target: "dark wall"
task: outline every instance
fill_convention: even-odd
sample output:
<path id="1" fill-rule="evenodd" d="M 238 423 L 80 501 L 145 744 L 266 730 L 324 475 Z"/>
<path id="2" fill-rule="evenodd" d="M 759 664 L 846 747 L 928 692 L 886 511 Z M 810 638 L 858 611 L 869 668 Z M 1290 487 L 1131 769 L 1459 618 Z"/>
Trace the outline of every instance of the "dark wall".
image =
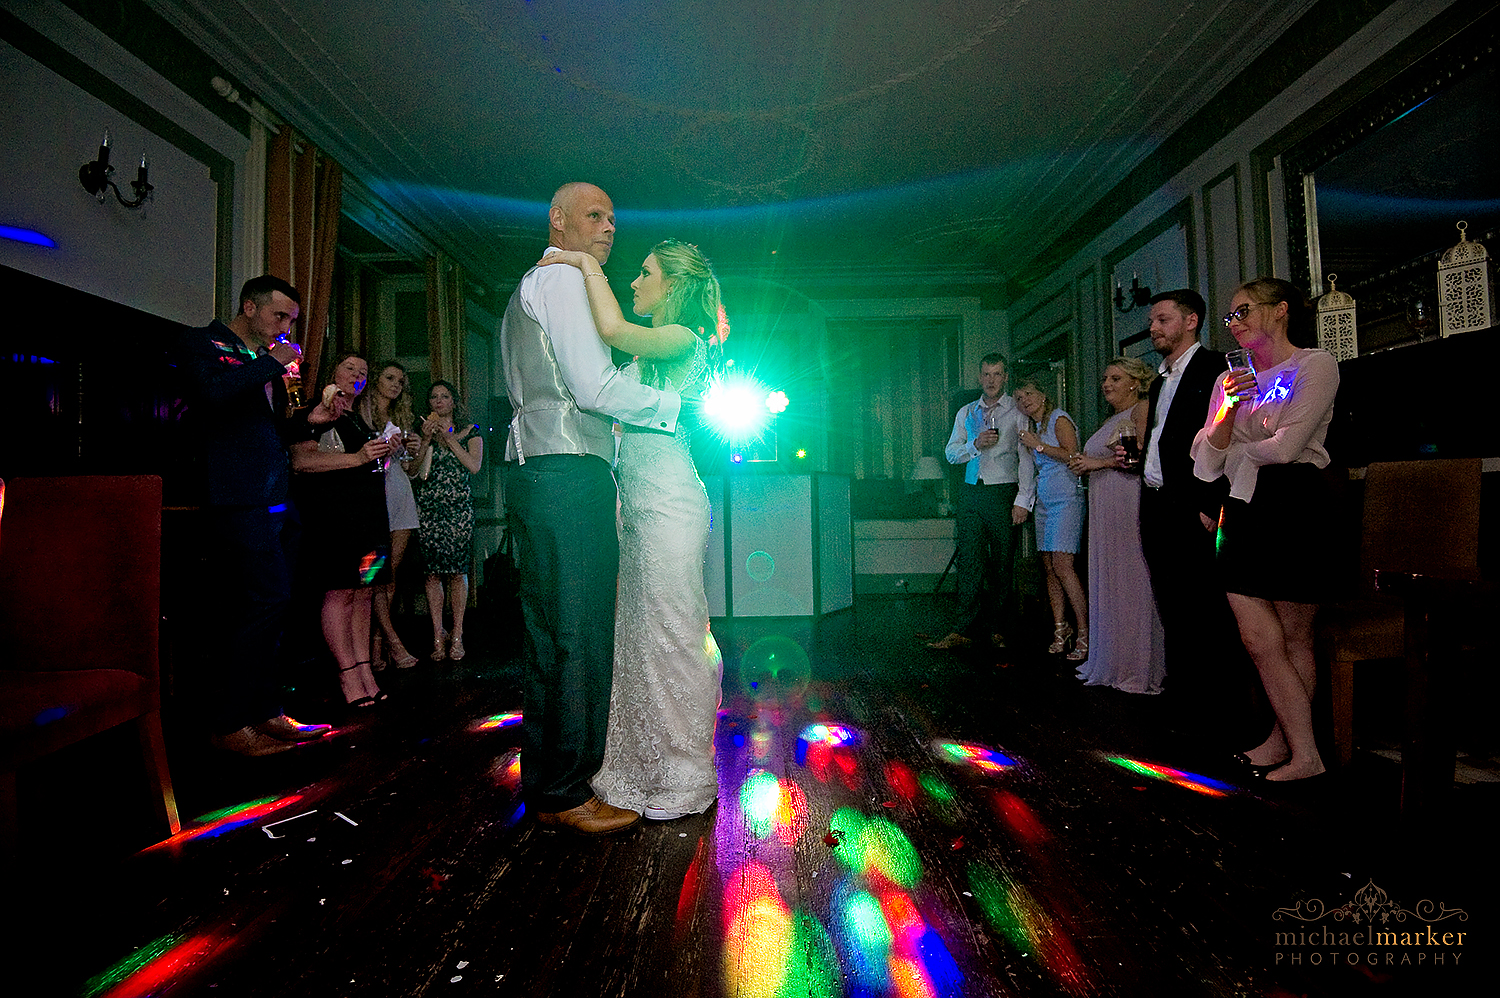
<path id="1" fill-rule="evenodd" d="M 0 478 L 48 475 L 105 474 L 157 474 L 163 477 L 167 505 L 196 504 L 194 450 L 182 421 L 185 407 L 166 353 L 182 328 L 180 324 L 5 267 L 0 267 L 0 298 L 11 305 L 0 328 L 0 417 L 9 435 L 0 451 Z"/>

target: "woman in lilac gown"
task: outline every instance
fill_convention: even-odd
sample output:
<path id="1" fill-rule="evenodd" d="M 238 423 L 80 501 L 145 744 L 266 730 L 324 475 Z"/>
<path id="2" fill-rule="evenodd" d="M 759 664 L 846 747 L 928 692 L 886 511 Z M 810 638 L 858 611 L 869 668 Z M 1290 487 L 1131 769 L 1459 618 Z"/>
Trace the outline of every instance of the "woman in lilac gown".
<path id="1" fill-rule="evenodd" d="M 1156 373 L 1137 358 L 1115 357 L 1106 368 L 1102 383 L 1103 396 L 1116 412 L 1087 440 L 1082 453 L 1072 456 L 1069 466 L 1077 474 L 1089 475 L 1088 597 L 1092 639 L 1087 660 L 1076 673 L 1086 685 L 1107 685 L 1129 693 L 1159 693 L 1165 672 L 1163 635 L 1140 542 L 1139 525 L 1141 475 L 1121 469 L 1113 451 L 1123 425 L 1134 422 L 1137 440 L 1146 440 L 1146 389 Z"/>

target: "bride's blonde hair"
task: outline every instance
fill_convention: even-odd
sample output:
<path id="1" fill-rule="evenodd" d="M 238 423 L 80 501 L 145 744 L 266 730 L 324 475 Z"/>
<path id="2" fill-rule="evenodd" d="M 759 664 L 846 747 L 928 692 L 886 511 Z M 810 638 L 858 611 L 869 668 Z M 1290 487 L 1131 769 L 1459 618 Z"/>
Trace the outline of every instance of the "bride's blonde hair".
<path id="1" fill-rule="evenodd" d="M 705 338 L 716 337 L 720 344 L 728 334 L 728 324 L 722 304 L 720 285 L 708 258 L 694 245 L 667 238 L 654 246 L 650 253 L 656 257 L 663 278 L 673 282 L 652 320 L 658 325 L 679 324 L 689 327 Z"/>

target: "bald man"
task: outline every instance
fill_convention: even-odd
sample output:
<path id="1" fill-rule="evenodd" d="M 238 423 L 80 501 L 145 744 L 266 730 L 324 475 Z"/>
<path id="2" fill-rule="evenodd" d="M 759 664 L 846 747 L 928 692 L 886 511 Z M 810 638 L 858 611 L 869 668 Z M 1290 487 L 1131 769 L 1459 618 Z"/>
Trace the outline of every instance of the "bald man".
<path id="1" fill-rule="evenodd" d="M 679 395 L 650 388 L 623 376 L 613 365 L 609 348 L 598 338 L 579 269 L 566 266 L 532 267 L 509 301 L 501 331 L 502 365 L 514 414 L 506 447 L 506 500 L 516 544 L 527 645 L 523 690 L 522 785 L 527 807 L 541 824 L 591 835 L 609 835 L 633 827 L 641 816 L 597 799 L 588 782 L 602 763 L 612 682 L 615 597 L 619 561 L 612 420 L 674 434 L 681 405 Z M 570 183 L 557 190 L 549 208 L 549 249 L 584 251 L 606 263 L 616 227 L 612 202 L 602 189 L 588 183 Z"/>

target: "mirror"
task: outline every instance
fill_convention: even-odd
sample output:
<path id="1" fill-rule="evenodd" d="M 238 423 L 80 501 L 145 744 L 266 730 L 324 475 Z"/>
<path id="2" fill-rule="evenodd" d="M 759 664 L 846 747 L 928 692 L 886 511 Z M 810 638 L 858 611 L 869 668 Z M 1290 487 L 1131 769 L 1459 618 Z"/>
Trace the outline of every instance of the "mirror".
<path id="1" fill-rule="evenodd" d="M 1422 60 L 1288 153 L 1288 218 L 1306 218 L 1306 241 L 1293 240 L 1293 281 L 1319 295 L 1328 289 L 1327 275 L 1336 275 L 1336 286 L 1356 299 L 1360 355 L 1438 336 L 1436 263 L 1444 252 L 1460 240 L 1455 222 L 1467 221 L 1469 238 L 1484 243 L 1492 256 L 1500 255 L 1500 170 L 1493 151 L 1500 147 L 1500 105 L 1493 99 L 1500 81 L 1492 60 L 1472 56 L 1494 40 L 1496 19 L 1493 15 Z"/>

